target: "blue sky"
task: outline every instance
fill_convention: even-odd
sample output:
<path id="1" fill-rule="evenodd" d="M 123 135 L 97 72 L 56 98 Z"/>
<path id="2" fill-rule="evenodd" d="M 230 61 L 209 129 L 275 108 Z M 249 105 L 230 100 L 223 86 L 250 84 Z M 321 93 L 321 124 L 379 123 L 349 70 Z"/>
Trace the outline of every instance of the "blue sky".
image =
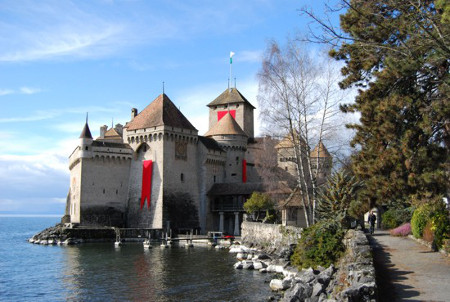
<path id="1" fill-rule="evenodd" d="M 269 0 L 223 1 L 141 1 L 137 0 L 49 1 L 4 0 L 0 3 L 0 141 L 0 213 L 63 214 L 69 182 L 68 157 L 76 145 L 85 120 L 86 112 L 89 112 L 89 124 L 94 137 L 98 136 L 100 125 L 128 122 L 132 106 L 141 110 L 162 92 L 162 82 L 165 81 L 165 92 L 202 134 L 206 133 L 208 115 L 206 105 L 226 88 L 229 74 L 229 53 L 233 50 L 233 77 L 237 77 L 237 88 L 257 107 L 256 97 L 258 88 L 257 73 L 260 68 L 261 56 L 269 39 L 282 40 L 297 33 L 307 33 L 309 20 L 297 11 L 304 5 L 314 5 L 313 9 L 320 14 L 324 9 L 324 1 Z"/>

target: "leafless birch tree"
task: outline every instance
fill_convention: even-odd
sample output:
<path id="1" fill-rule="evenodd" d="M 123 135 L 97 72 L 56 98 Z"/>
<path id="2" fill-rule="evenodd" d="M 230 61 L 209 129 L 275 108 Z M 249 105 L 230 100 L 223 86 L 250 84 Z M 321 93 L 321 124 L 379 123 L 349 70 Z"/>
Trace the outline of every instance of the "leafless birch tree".
<path id="1" fill-rule="evenodd" d="M 319 54 L 314 56 L 304 45 L 297 41 L 288 39 L 286 46 L 282 49 L 276 41 L 270 42 L 266 50 L 261 70 L 259 74 L 259 87 L 258 100 L 263 124 L 269 134 L 289 140 L 291 144 L 292 156 L 289 157 L 296 167 L 296 173 L 297 185 L 300 190 L 307 226 L 311 225 L 314 221 L 315 198 L 317 189 L 317 178 L 319 170 L 319 156 L 316 162 L 312 162 L 310 155 L 311 147 L 328 139 L 336 125 L 335 118 L 339 111 L 338 104 L 342 99 L 342 95 L 337 85 L 339 78 L 339 72 L 335 70 L 330 60 Z"/>

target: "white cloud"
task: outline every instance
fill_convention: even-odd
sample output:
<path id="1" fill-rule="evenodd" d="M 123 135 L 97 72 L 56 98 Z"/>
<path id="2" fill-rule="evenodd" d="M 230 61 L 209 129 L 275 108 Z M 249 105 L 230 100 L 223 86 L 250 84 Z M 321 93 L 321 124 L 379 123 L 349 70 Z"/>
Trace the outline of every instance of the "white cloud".
<path id="1" fill-rule="evenodd" d="M 14 90 L 8 89 L 0 89 L 0 96 L 2 96 L 12 94 L 14 93 Z"/>
<path id="2" fill-rule="evenodd" d="M 28 94 L 29 95 L 38 93 L 42 91 L 40 88 L 26 87 L 25 86 L 20 88 L 20 93 L 24 94 Z"/>

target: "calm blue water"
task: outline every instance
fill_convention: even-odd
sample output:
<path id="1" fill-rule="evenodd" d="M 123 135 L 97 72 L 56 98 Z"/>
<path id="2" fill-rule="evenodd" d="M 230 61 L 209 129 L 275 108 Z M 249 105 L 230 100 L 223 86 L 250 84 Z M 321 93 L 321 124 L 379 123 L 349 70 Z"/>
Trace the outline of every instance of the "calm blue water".
<path id="1" fill-rule="evenodd" d="M 39 231 L 58 222 L 60 218 L 54 217 L 0 217 L 0 301 L 265 301 L 271 293 L 268 285 L 263 282 L 269 277 L 254 271 L 234 270 L 233 265 L 236 261 L 233 254 L 229 254 L 227 250 L 220 250 L 198 247 L 188 249 L 177 247 L 162 249 L 157 246 L 150 250 L 144 250 L 141 244 L 128 244 L 118 249 L 114 248 L 113 243 L 84 244 L 77 246 L 45 246 L 30 244 L 26 240 Z"/>

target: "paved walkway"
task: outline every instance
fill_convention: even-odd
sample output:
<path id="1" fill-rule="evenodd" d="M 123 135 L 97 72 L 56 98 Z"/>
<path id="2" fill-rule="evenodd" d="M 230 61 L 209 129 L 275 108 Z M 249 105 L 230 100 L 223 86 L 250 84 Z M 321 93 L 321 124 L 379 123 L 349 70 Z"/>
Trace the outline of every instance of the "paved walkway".
<path id="1" fill-rule="evenodd" d="M 387 231 L 381 231 L 377 230 L 374 235 L 368 237 L 373 250 L 377 282 L 379 293 L 379 301 L 450 301 L 450 258 L 438 252 L 431 252 L 428 248 L 409 238 L 391 237 Z"/>

